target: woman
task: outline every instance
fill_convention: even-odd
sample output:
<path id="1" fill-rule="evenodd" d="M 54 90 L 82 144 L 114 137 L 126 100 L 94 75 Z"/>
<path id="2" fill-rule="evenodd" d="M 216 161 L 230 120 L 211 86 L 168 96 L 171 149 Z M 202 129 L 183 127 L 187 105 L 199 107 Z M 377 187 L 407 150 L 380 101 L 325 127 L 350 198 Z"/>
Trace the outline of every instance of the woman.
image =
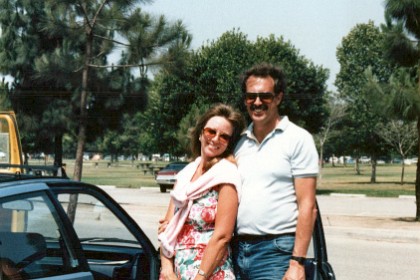
<path id="1" fill-rule="evenodd" d="M 191 144 L 193 155 L 197 159 L 188 165 L 178 174 L 176 186 L 171 193 L 171 201 L 164 220 L 170 223 L 163 223 L 160 228 L 166 229 L 158 235 L 161 242 L 161 279 L 235 279 L 230 254 L 229 244 L 234 228 L 239 200 L 239 196 L 241 180 L 232 155 L 234 147 L 245 127 L 245 121 L 241 114 L 235 111 L 229 106 L 220 104 L 213 107 L 204 114 L 198 121 L 191 134 L 192 139 Z"/>

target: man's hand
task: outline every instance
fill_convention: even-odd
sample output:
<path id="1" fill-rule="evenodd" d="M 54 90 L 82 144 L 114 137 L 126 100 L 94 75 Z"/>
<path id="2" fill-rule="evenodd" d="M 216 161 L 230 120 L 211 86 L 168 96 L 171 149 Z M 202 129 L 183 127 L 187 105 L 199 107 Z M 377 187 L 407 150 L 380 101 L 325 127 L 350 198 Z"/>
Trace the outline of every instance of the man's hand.
<path id="1" fill-rule="evenodd" d="M 293 261 L 290 261 L 290 265 L 284 277 L 283 276 L 283 280 L 305 280 L 305 270 L 303 265 L 301 265 L 295 261 L 291 260 Z"/>
<path id="2" fill-rule="evenodd" d="M 7 259 L 2 259 L 4 260 L 0 260 L 0 268 L 6 277 L 6 279 L 15 280 L 22 280 L 24 279 L 21 274 L 19 270 L 16 267 L 11 261 Z"/>

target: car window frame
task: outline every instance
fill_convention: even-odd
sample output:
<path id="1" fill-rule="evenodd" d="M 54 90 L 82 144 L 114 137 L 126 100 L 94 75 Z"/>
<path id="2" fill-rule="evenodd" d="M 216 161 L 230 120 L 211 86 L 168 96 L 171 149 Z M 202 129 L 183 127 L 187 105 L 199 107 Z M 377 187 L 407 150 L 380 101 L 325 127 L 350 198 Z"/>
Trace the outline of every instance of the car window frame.
<path id="1" fill-rule="evenodd" d="M 322 279 L 326 279 L 335 280 L 335 274 L 333 269 L 331 265 L 328 260 L 327 245 L 323 226 L 321 212 L 318 203 L 316 199 L 316 218 L 313 230 L 312 239 L 312 243 L 314 258 L 316 262 L 318 267 L 318 271 L 320 272 Z"/>
<path id="2" fill-rule="evenodd" d="M 149 238 L 129 214 L 107 193 L 100 188 L 94 185 L 82 182 L 72 181 L 68 181 L 66 182 L 55 182 L 49 184 L 51 190 L 55 195 L 64 194 L 84 194 L 91 195 L 94 197 L 110 210 L 126 227 L 129 232 L 136 238 L 149 260 L 150 266 L 150 279 L 158 279 L 160 271 L 160 261 L 158 252 Z M 71 223 L 62 207 L 60 206 L 69 223 Z M 58 199 L 56 203 L 59 203 Z"/>

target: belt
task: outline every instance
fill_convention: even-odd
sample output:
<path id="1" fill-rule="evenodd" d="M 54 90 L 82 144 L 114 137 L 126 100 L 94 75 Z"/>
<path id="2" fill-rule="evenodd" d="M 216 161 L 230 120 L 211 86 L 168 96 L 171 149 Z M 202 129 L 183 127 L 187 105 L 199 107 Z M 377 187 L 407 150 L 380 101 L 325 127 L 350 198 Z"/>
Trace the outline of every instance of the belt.
<path id="1" fill-rule="evenodd" d="M 266 241 L 271 240 L 284 236 L 295 236 L 295 233 L 284 233 L 282 234 L 278 234 L 258 235 L 254 235 L 248 234 L 236 235 L 234 236 L 234 240 L 241 242 L 249 242 Z"/>

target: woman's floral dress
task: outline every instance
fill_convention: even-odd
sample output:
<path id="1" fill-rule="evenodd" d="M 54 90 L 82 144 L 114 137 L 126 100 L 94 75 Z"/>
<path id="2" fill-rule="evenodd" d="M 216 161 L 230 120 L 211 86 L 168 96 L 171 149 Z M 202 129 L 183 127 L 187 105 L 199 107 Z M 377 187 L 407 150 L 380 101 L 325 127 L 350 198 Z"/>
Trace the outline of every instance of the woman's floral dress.
<path id="1" fill-rule="evenodd" d="M 175 271 L 178 278 L 185 279 L 193 279 L 198 272 L 204 251 L 214 231 L 217 208 L 218 192 L 212 189 L 200 198 L 194 201 L 188 217 L 177 239 L 177 244 L 175 248 Z M 208 279 L 214 280 L 219 279 L 235 279 L 230 248 L 228 250 L 220 264 L 214 271 L 212 275 Z"/>

